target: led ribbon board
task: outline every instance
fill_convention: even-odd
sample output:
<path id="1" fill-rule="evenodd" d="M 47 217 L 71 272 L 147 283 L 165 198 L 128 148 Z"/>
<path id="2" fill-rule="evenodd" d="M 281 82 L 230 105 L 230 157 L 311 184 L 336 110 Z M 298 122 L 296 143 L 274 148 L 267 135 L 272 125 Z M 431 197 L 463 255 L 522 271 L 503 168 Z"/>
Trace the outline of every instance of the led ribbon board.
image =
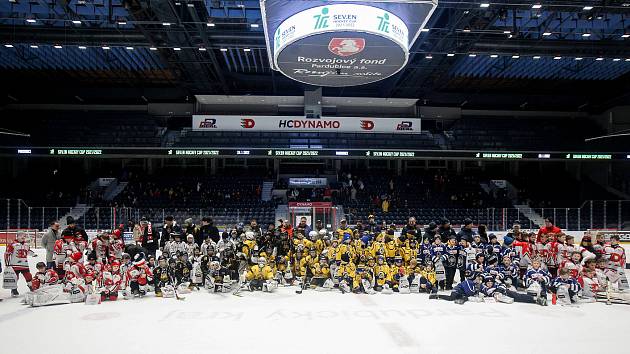
<path id="1" fill-rule="evenodd" d="M 311 1 L 261 0 L 261 8 L 269 58 L 272 68 L 297 81 L 312 85 L 340 87 L 362 85 L 382 80 L 393 75 L 402 69 L 407 63 L 411 46 L 437 6 L 437 0 L 423 1 Z"/>

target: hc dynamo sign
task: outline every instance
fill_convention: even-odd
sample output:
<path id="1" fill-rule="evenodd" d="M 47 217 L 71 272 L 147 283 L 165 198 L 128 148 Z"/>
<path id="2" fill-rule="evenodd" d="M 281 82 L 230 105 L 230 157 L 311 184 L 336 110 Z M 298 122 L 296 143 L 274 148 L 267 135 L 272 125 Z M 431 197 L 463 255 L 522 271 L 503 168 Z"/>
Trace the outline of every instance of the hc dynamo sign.
<path id="1" fill-rule="evenodd" d="M 417 118 L 382 118 L 360 117 L 323 117 L 319 119 L 307 119 L 303 117 L 277 116 L 234 116 L 212 115 L 193 115 L 192 124 L 192 129 L 202 131 L 253 131 L 300 132 L 335 132 L 409 134 L 421 134 L 421 120 Z"/>
<path id="2" fill-rule="evenodd" d="M 437 0 L 417 1 L 298 1 L 260 0 L 270 61 L 274 69 L 293 79 L 304 83 L 321 86 L 354 86 L 378 81 L 395 74 L 406 65 L 410 48 L 437 5 Z"/>

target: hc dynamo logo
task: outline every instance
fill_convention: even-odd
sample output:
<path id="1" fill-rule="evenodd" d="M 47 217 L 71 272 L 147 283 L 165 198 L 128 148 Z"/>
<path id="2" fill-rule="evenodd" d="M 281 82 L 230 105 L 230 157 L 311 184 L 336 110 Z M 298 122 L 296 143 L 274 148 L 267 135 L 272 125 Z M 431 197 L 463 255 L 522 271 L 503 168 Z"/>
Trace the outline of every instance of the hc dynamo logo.
<path id="1" fill-rule="evenodd" d="M 321 11 L 321 13 L 314 16 L 312 17 L 316 20 L 314 28 L 315 30 L 320 29 L 326 28 L 330 25 L 328 25 L 328 20 L 330 16 L 328 15 L 329 11 L 328 7 L 324 7 Z"/>
<path id="2" fill-rule="evenodd" d="M 377 16 L 377 17 L 379 20 L 378 31 L 383 31 L 381 32 L 389 33 L 389 23 L 390 25 L 389 19 L 389 15 L 386 11 L 383 15 L 384 16 Z"/>

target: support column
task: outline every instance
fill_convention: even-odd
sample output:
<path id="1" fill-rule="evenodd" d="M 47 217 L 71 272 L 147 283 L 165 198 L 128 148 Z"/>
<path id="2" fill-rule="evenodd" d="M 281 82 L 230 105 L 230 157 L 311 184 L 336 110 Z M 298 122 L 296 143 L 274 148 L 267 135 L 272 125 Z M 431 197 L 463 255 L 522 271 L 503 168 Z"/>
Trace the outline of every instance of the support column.
<path id="1" fill-rule="evenodd" d="M 396 160 L 396 170 L 397 176 L 401 176 L 402 174 L 402 160 Z"/>
<path id="2" fill-rule="evenodd" d="M 210 159 L 210 173 L 211 175 L 215 175 L 216 173 L 216 166 L 217 160 L 215 159 Z"/>

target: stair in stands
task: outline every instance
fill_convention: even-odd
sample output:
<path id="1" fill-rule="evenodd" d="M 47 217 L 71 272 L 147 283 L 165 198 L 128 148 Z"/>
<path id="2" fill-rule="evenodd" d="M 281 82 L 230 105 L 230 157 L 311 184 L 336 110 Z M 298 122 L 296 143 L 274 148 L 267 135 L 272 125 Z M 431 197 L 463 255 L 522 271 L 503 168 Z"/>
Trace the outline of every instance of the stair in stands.
<path id="1" fill-rule="evenodd" d="M 263 184 L 261 194 L 261 200 L 264 201 L 269 201 L 272 199 L 272 195 L 274 182 L 272 181 L 264 181 Z"/>
<path id="2" fill-rule="evenodd" d="M 116 181 L 112 182 L 105 192 L 103 196 L 103 199 L 109 201 L 113 200 L 113 199 L 121 193 L 127 187 L 128 183 L 129 182 L 120 182 Z"/>
<path id="3" fill-rule="evenodd" d="M 544 218 L 530 207 L 529 205 L 525 204 L 515 204 L 514 207 L 518 209 L 521 214 L 522 214 L 537 225 L 540 226 L 544 225 Z"/>
<path id="4" fill-rule="evenodd" d="M 73 220 L 78 220 L 84 216 L 92 207 L 91 205 L 77 203 L 71 210 L 62 217 L 59 219 L 60 227 L 61 225 L 61 230 L 65 229 L 67 226 L 67 222 L 66 222 L 68 217 L 71 216 L 75 219 Z"/>

